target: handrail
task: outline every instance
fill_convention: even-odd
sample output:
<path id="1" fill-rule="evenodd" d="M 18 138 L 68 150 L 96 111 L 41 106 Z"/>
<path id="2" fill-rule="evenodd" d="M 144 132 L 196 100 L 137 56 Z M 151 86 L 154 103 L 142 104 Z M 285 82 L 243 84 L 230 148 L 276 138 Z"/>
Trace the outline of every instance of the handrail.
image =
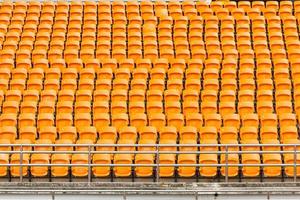
<path id="1" fill-rule="evenodd" d="M 290 146 L 292 147 L 297 146 L 295 147 L 300 147 L 300 143 L 293 143 L 289 144 L 0 144 L 0 147 L 22 147 L 20 146 L 27 147 L 77 147 L 86 147 L 90 146 L 97 147 L 227 147 L 225 146 L 232 147 L 271 147 L 269 146 L 284 147 Z"/>
<path id="2" fill-rule="evenodd" d="M 154 176 L 157 183 L 160 179 L 160 174 L 159 172 L 161 167 L 172 167 L 176 168 L 187 167 L 201 168 L 206 167 L 211 167 L 222 168 L 225 178 L 225 182 L 228 182 L 229 176 L 229 171 L 231 167 L 236 167 L 240 168 L 249 167 L 259 167 L 260 169 L 264 167 L 293 167 L 293 178 L 294 182 L 297 182 L 298 170 L 300 163 L 298 157 L 300 154 L 300 144 L 0 144 L 0 147 L 19 147 L 17 151 L 12 150 L 4 151 L 5 150 L 0 151 L 0 154 L 20 155 L 19 161 L 12 163 L 4 163 L 0 165 L 2 167 L 19 167 L 20 182 L 23 182 L 23 171 L 24 167 L 87 167 L 87 181 L 89 184 L 92 180 L 92 175 L 94 167 L 129 167 L 133 168 L 138 167 L 151 167 L 155 171 Z M 143 164 L 139 163 L 114 163 L 111 161 L 107 163 L 94 163 L 93 161 L 94 155 L 102 155 L 104 154 L 114 155 L 119 154 L 128 154 L 132 155 L 145 154 L 149 154 L 154 155 L 152 163 Z M 176 161 L 173 163 L 160 163 L 160 155 L 164 154 L 185 155 L 190 154 L 200 156 L 200 157 L 206 154 L 214 154 L 218 156 L 225 156 L 225 161 L 218 161 L 215 163 L 201 163 L 197 161 L 192 163 L 177 163 Z M 292 159 L 287 163 L 284 162 L 280 163 L 273 162 L 269 163 L 263 163 L 260 159 L 258 163 L 240 163 L 239 159 L 236 163 L 232 163 L 229 156 L 233 154 L 238 155 L 258 154 L 260 156 L 275 154 L 279 154 L 280 156 L 293 155 Z M 54 155 L 55 154 L 66 154 L 70 156 L 67 163 L 51 163 L 50 155 Z M 47 163 L 38 163 L 39 161 L 32 163 L 27 155 L 39 155 L 49 154 Z M 85 161 L 82 163 L 70 163 L 71 155 L 82 154 L 87 156 Z M 33 147 L 73 147 L 69 150 L 33 150 Z M 95 147 L 133 147 L 133 151 L 127 150 L 117 150 L 117 148 L 101 151 L 95 150 Z M 138 147 L 153 147 L 153 149 L 140 151 L 135 148 Z M 183 147 L 196 147 L 198 150 L 179 150 Z M 212 147 L 218 149 L 206 150 L 200 150 L 205 147 Z M 282 148 L 277 150 L 271 149 L 263 150 L 264 148 L 271 147 Z M 241 149 L 247 147 L 254 147 L 254 149 L 241 151 Z M 76 152 L 75 147 L 88 148 Z M 174 149 L 161 150 L 162 147 L 173 147 Z M 25 155 L 28 161 L 24 163 L 23 159 Z M 283 148 L 288 148 L 287 151 Z M 31 149 L 27 150 L 26 147 Z"/>

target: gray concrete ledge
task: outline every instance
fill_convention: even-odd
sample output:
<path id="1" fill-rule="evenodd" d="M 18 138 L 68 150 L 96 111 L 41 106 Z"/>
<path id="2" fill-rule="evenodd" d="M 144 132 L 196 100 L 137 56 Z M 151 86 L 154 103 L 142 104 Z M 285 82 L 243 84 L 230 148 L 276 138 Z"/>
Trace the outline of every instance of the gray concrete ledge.
<path id="1" fill-rule="evenodd" d="M 102 182 L 94 183 L 76 183 L 72 182 L 58 183 L 41 182 L 37 183 L 33 182 L 21 183 L 6 182 L 8 183 L 0 183 L 0 194 L 65 194 L 63 195 L 72 194 L 98 194 L 109 195 L 113 194 L 116 195 L 134 195 L 138 194 L 140 195 L 153 194 L 157 195 L 170 194 L 192 194 L 196 195 L 203 194 L 276 194 L 300 194 L 300 183 L 282 183 L 278 182 L 270 183 L 197 183 L 123 183 L 100 183 Z"/>

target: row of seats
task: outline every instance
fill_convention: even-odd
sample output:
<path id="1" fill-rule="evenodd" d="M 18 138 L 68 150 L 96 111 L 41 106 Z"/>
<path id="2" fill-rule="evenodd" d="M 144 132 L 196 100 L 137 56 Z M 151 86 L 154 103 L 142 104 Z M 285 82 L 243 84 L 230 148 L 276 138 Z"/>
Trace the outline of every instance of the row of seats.
<path id="1" fill-rule="evenodd" d="M 12 177 L 19 177 L 21 172 L 24 177 L 29 176 L 29 170 L 33 177 L 46 177 L 50 170 L 52 177 L 64 177 L 68 176 L 70 168 L 72 176 L 77 177 L 87 177 L 88 173 L 88 167 L 80 166 L 75 166 L 71 167 L 63 166 L 56 167 L 56 166 L 49 167 L 45 166 L 33 166 L 29 168 L 26 164 L 66 164 L 89 164 L 88 155 L 82 154 L 73 154 L 71 157 L 66 154 L 53 154 L 52 156 L 45 154 L 32 154 L 30 157 L 29 154 L 23 154 L 23 166 L 21 171 L 19 166 L 7 167 L 0 167 L 1 177 L 9 175 L 8 168 Z M 171 165 L 176 164 L 198 164 L 208 165 L 207 167 L 199 167 L 199 175 L 203 177 L 215 177 L 218 173 L 218 168 L 214 166 L 210 167 L 208 166 L 218 164 L 218 159 L 216 154 L 201 154 L 198 159 L 196 154 L 185 154 L 183 152 L 176 159 L 174 154 L 159 154 L 159 164 L 167 164 Z M 99 167 L 91 167 L 91 172 L 94 177 L 108 177 L 112 173 L 117 177 L 131 177 L 133 174 L 138 177 L 150 177 L 155 175 L 154 171 L 154 167 L 150 166 L 131 167 L 117 166 L 113 166 L 113 173 L 111 170 L 112 168 L 108 166 L 103 166 Z M 135 162 L 131 159 L 132 155 L 128 154 L 115 154 L 113 162 L 110 160 L 110 156 L 106 154 L 92 154 L 91 164 L 96 164 L 139 164 L 150 165 L 155 163 L 155 159 L 153 155 L 145 154 L 137 154 L 135 157 Z M 277 177 L 281 176 L 282 167 L 273 167 L 267 166 L 263 167 L 255 166 L 245 166 L 240 168 L 238 167 L 228 166 L 228 177 L 236 177 L 239 173 L 239 168 L 243 177 L 258 177 L 261 173 L 260 169 L 262 168 L 263 177 Z M 281 164 L 281 154 L 264 154 L 261 162 L 259 154 L 243 154 L 241 157 L 241 164 Z M 192 177 L 196 175 L 196 167 L 182 166 L 175 168 L 170 166 L 168 167 L 159 167 L 159 177 L 174 177 L 176 171 L 180 177 Z M 7 154 L 1 154 L 1 163 L 6 164 L 20 164 L 20 154 L 12 154 L 9 162 Z M 238 154 L 231 154 L 228 159 L 228 164 L 239 164 L 239 158 Z M 289 177 L 294 177 L 294 167 L 284 167 L 284 174 Z M 283 157 L 284 162 L 288 164 L 292 164 L 294 160 L 293 154 L 285 154 Z M 226 164 L 226 157 L 224 154 L 220 156 L 220 164 Z M 222 176 L 226 176 L 226 171 L 225 167 L 221 167 L 220 172 Z M 300 172 L 297 166 L 296 175 L 298 176 Z M 299 159 L 297 155 L 297 163 Z"/>
<path id="2" fill-rule="evenodd" d="M 92 2 L 73 2 L 69 3 L 61 1 L 56 3 L 50 2 L 43 3 L 37 2 L 32 3 L 20 2 L 14 4 L 11 2 L 6 2 L 2 3 L 1 8 L 9 11 L 14 9 L 16 11 L 21 15 L 23 10 L 34 13 L 44 12 L 49 14 L 60 11 L 61 12 L 65 12 L 69 10 L 73 14 L 79 15 L 84 12 L 92 16 L 96 13 L 112 13 L 117 16 L 121 16 L 127 14 L 127 18 L 138 16 L 140 13 L 143 17 L 151 15 L 163 16 L 169 13 L 174 16 L 183 14 L 192 15 L 198 12 L 203 12 L 209 9 L 213 10 L 215 12 L 224 12 L 224 8 L 229 10 L 231 12 L 242 13 L 241 9 L 246 11 L 257 10 L 267 12 L 271 10 L 273 11 L 290 10 L 299 10 L 299 3 L 293 3 L 290 1 L 270 1 L 266 2 L 262 1 L 255 1 L 252 3 L 248 1 L 239 1 L 238 3 L 233 1 L 224 2 L 213 2 L 209 5 L 202 1 L 182 1 L 184 2 L 174 1 L 167 2 L 161 1 L 154 2 L 148 1 L 144 1 L 140 3 L 136 1 L 124 2 L 120 1 L 116 1 L 112 3 L 108 1 Z"/>
<path id="3" fill-rule="evenodd" d="M 80 101 L 73 103 L 74 102 L 62 101 L 57 103 L 49 101 L 42 101 L 38 103 L 30 101 L 25 101 L 21 103 L 13 101 L 4 101 L 2 107 L 2 113 L 1 118 L 3 121 L 16 119 L 20 112 L 19 118 L 24 115 L 27 116 L 30 112 L 34 117 L 38 112 L 38 116 L 48 116 L 49 120 L 52 119 L 52 124 L 54 118 L 53 114 L 56 110 L 57 120 L 62 116 L 75 114 L 75 124 L 77 119 L 85 118 L 87 120 L 86 124 L 90 125 L 92 117 L 94 120 L 99 117 L 107 119 L 109 124 L 109 119 L 106 115 L 111 114 L 113 119 L 116 118 L 123 118 L 127 121 L 129 116 L 130 119 L 139 118 L 147 123 L 147 114 L 149 118 L 154 114 L 165 114 L 169 120 L 169 118 L 176 118 L 183 121 L 183 116 L 192 113 L 196 114 L 201 112 L 203 116 L 209 116 L 214 115 L 224 116 L 237 113 L 242 117 L 250 113 L 255 113 L 255 107 L 254 103 L 249 101 L 245 102 L 239 102 L 236 107 L 235 102 L 221 102 L 218 106 L 216 102 L 207 101 L 209 102 L 202 102 L 200 106 L 199 106 L 197 101 L 187 101 L 182 104 L 178 101 L 174 101 L 166 102 L 164 106 L 163 103 L 158 101 L 148 102 L 146 106 L 143 101 L 131 102 L 127 105 L 127 101 L 115 101 L 110 104 L 104 101 L 96 102 L 92 105 L 87 101 Z M 275 103 L 274 108 L 272 101 L 258 101 L 256 107 L 257 113 L 261 116 L 265 114 L 269 114 L 275 112 L 279 115 L 293 112 L 293 107 L 291 101 L 280 101 Z M 297 116 L 299 116 L 299 104 L 297 104 L 296 111 Z M 71 120 L 70 122 L 72 125 L 72 118 L 67 118 Z M 137 118 L 136 114 L 140 114 Z M 120 117 L 122 113 L 124 116 Z"/>
<path id="4" fill-rule="evenodd" d="M 266 48 L 258 49 L 254 51 L 250 49 L 251 43 L 249 42 L 239 44 L 240 52 L 233 48 L 222 51 L 219 49 L 213 49 L 206 51 L 203 49 L 196 49 L 203 44 L 195 44 L 195 47 L 191 51 L 187 49 L 180 49 L 175 52 L 172 48 L 172 45 L 168 48 L 161 50 L 159 55 L 157 49 L 150 49 L 143 51 L 140 49 L 131 49 L 126 54 L 126 48 L 122 49 L 115 48 L 111 53 L 109 49 L 100 49 L 95 52 L 94 50 L 90 49 L 81 51 L 74 49 L 66 50 L 63 54 L 62 50 L 49 50 L 48 54 L 46 50 L 33 50 L 32 55 L 30 50 L 21 50 L 15 54 L 14 50 L 1 50 L 0 54 L 4 63 L 7 63 L 7 67 L 11 66 L 12 61 L 15 57 L 19 66 L 25 65 L 23 67 L 35 65 L 48 66 L 49 60 L 51 64 L 56 64 L 55 58 L 61 61 L 63 58 L 68 65 L 74 65 L 79 67 L 83 65 L 82 63 L 89 63 L 93 65 L 93 61 L 95 58 L 99 60 L 106 60 L 113 58 L 121 62 L 128 58 L 138 62 L 138 60 L 149 62 L 149 60 L 155 62 L 158 58 L 162 58 L 170 60 L 175 57 L 187 61 L 190 59 L 195 59 L 206 60 L 215 59 L 220 60 L 225 59 L 234 60 L 239 58 L 242 59 L 263 59 L 267 60 L 274 59 L 278 62 L 279 59 L 287 59 L 287 58 L 293 62 L 299 55 L 295 48 L 287 51 L 283 49 L 276 49 L 274 48 L 283 45 L 274 41 L 273 50 L 271 51 Z M 293 40 L 290 42 L 295 42 L 290 46 L 299 47 L 299 40 Z M 230 42 L 223 45 L 235 46 L 235 44 Z M 260 43 L 257 45 L 266 46 L 266 44 Z M 64 65 L 61 62 L 57 65 Z M 187 45 L 184 41 L 183 46 Z M 219 44 L 210 44 L 214 46 Z"/>
<path id="5" fill-rule="evenodd" d="M 241 120 L 238 114 L 229 114 L 222 117 L 218 114 L 208 114 L 203 118 L 201 114 L 197 113 L 187 113 L 186 116 L 177 113 L 166 116 L 160 113 L 156 113 L 147 115 L 142 113 L 138 114 L 131 114 L 129 119 L 128 115 L 123 113 L 110 115 L 107 113 L 98 113 L 93 116 L 85 113 L 75 114 L 74 119 L 72 113 L 61 113 L 56 115 L 45 113 L 39 114 L 36 118 L 34 114 L 25 113 L 18 116 L 13 114 L 2 114 L 0 120 L 2 127 L 9 127 L 13 126 L 21 128 L 24 127 L 37 127 L 39 131 L 45 127 L 56 125 L 59 131 L 65 127 L 74 126 L 79 129 L 83 129 L 92 125 L 99 131 L 104 127 L 111 125 L 117 128 L 118 130 L 125 126 L 129 125 L 136 127 L 138 130 L 144 126 L 150 125 L 155 127 L 159 130 L 166 125 L 173 126 L 179 130 L 185 125 L 196 127 L 199 131 L 202 126 L 213 126 L 219 129 L 222 125 L 227 126 L 233 126 L 237 128 L 245 126 L 251 126 L 258 127 L 259 123 L 258 116 L 257 114 L 245 114 Z M 275 114 L 266 113 L 266 118 L 262 117 L 260 118 L 267 122 L 260 122 L 261 126 L 267 125 L 272 122 L 275 125 L 281 125 L 285 124 L 295 126 L 297 121 L 295 115 L 290 113 L 281 114 L 279 118 L 280 122 L 279 124 L 277 123 L 277 118 Z"/>
<path id="6" fill-rule="evenodd" d="M 58 138 L 63 139 L 70 140 L 71 143 L 81 140 L 92 140 L 88 143 L 95 143 L 96 141 L 109 140 L 112 144 L 119 140 L 119 142 L 123 140 L 130 140 L 133 144 L 137 142 L 137 140 L 147 140 L 154 144 L 158 141 L 167 140 L 174 142 L 172 143 L 188 141 L 195 145 L 199 139 L 200 143 L 206 140 L 220 140 L 221 144 L 227 140 L 238 140 L 239 137 L 241 141 L 257 140 L 259 137 L 262 141 L 266 141 L 269 139 L 276 139 L 280 138 L 282 143 L 288 143 L 288 141 L 298 141 L 298 131 L 296 125 L 296 121 L 292 114 L 280 118 L 280 131 L 278 130 L 277 126 L 276 116 L 269 114 L 263 119 L 261 119 L 261 126 L 259 130 L 253 125 L 237 127 L 239 121 L 232 119 L 224 119 L 224 126 L 220 126 L 222 122 L 212 119 L 203 126 L 194 127 L 192 123 L 187 126 L 183 125 L 179 127 L 173 126 L 162 126 L 158 128 L 154 126 L 141 126 L 137 128 L 134 126 L 123 126 L 118 129 L 112 126 L 103 126 L 97 129 L 96 127 L 90 126 L 79 127 L 77 128 L 73 126 L 65 126 L 57 130 L 55 126 L 41 126 L 38 132 L 34 126 L 23 126 L 18 129 L 14 126 L 3 126 L 0 130 L 0 135 L 2 139 L 6 139 L 11 143 L 17 142 L 16 138 L 28 140 L 32 143 L 34 143 L 39 140 L 49 140 L 50 143 L 54 143 Z"/>
<path id="7" fill-rule="evenodd" d="M 158 95 L 162 96 L 163 91 L 168 90 L 178 91 L 180 95 L 182 91 L 194 90 L 196 95 L 203 91 L 211 91 L 215 92 L 222 91 L 229 91 L 234 92 L 239 91 L 241 92 L 247 90 L 250 96 L 254 96 L 253 91 L 257 90 L 261 92 L 258 95 L 264 91 L 268 92 L 274 89 L 280 90 L 292 90 L 290 89 L 298 90 L 299 86 L 299 81 L 295 81 L 292 86 L 290 78 L 280 78 L 273 84 L 272 79 L 261 79 L 256 82 L 250 78 L 248 79 L 244 79 L 237 84 L 235 79 L 222 80 L 220 84 L 218 79 L 207 79 L 203 81 L 201 86 L 201 80 L 197 79 L 189 79 L 184 82 L 182 79 L 170 79 L 166 81 L 159 79 L 150 80 L 148 84 L 146 79 L 138 79 L 132 80 L 130 84 L 128 84 L 128 80 L 124 79 L 115 79 L 112 81 L 108 79 L 101 79 L 96 81 L 95 84 L 93 80 L 89 79 L 79 81 L 78 85 L 76 80 L 63 80 L 60 84 L 60 81 L 56 79 L 50 79 L 43 81 L 39 79 L 30 79 L 26 84 L 26 80 L 22 79 L 14 79 L 10 81 L 3 79 L 0 84 L 0 89 L 3 91 L 19 91 L 23 92 L 27 90 L 46 91 L 53 90 L 54 94 L 62 90 L 67 90 L 76 91 L 78 87 L 78 90 L 86 90 L 90 92 L 100 90 L 105 90 L 109 91 L 118 90 L 128 91 L 135 90 L 147 91 L 147 87 L 149 91 L 157 90 Z M 287 95 L 291 97 L 292 95 L 287 93 Z M 218 96 L 217 94 L 211 96 Z M 297 96 L 298 92 L 294 95 Z"/>
<path id="8" fill-rule="evenodd" d="M 46 59 L 40 59 L 36 62 L 32 62 L 27 59 L 15 63 L 13 59 L 1 59 L 1 73 L 7 74 L 7 77 L 2 77 L 8 80 L 13 72 L 14 68 L 21 68 L 19 72 L 16 69 L 16 72 L 25 74 L 37 73 L 41 74 L 42 78 L 49 72 L 55 73 L 59 76 L 66 74 L 64 73 L 73 74 L 77 80 L 78 74 L 84 73 L 88 73 L 95 77 L 95 75 L 101 76 L 102 74 L 107 75 L 104 79 L 110 79 L 117 73 L 116 68 L 126 68 L 130 71 L 124 69 L 127 74 L 131 72 L 136 68 L 145 68 L 144 73 L 152 75 L 154 73 L 159 73 L 166 74 L 170 68 L 179 68 L 177 73 L 183 73 L 185 69 L 198 70 L 200 75 L 206 67 L 209 70 L 220 70 L 222 67 L 221 76 L 224 72 L 236 74 L 237 69 L 247 68 L 250 73 L 255 73 L 250 70 L 258 69 L 257 76 L 261 70 L 267 71 L 273 68 L 276 70 L 285 70 L 291 68 L 292 74 L 298 73 L 297 69 L 300 62 L 295 58 L 291 58 L 287 59 L 282 57 L 278 59 L 264 58 L 256 59 L 254 63 L 254 58 L 245 52 L 245 57 L 238 60 L 235 58 L 224 58 L 221 62 L 216 59 L 206 59 L 202 61 L 201 59 L 191 59 L 186 62 L 184 59 L 172 59 L 168 60 L 163 58 L 155 59 L 153 62 L 149 59 L 140 59 L 136 61 L 129 59 L 124 59 L 118 62 L 116 59 L 105 59 L 100 62 L 96 59 L 91 59 L 84 62 L 80 59 L 75 59 L 71 62 L 67 62 L 63 59 L 58 59 L 54 61 L 50 61 Z M 57 69 L 47 69 L 50 68 L 59 68 Z M 40 68 L 38 69 L 30 69 L 32 68 Z M 138 71 L 144 69 L 137 69 Z M 93 68 L 94 70 L 87 68 Z"/>
<path id="9" fill-rule="evenodd" d="M 228 8 L 232 8 L 236 7 L 245 9 L 246 10 L 250 8 L 256 8 L 261 9 L 265 7 L 274 9 L 285 8 L 290 9 L 295 8 L 295 9 L 299 8 L 299 2 L 283 1 L 266 1 L 268 2 L 257 0 L 252 2 L 248 1 L 241 1 L 237 2 L 233 1 L 214 1 L 210 4 L 208 4 L 204 1 L 198 1 L 196 2 L 187 0 L 182 2 L 178 1 L 169 1 L 171 2 L 159 1 L 154 2 L 148 1 L 144 1 L 140 2 L 134 1 L 127 2 L 119 1 L 109 2 L 111 1 L 101 1 L 97 2 L 91 1 L 82 2 L 78 1 L 66 2 L 62 1 L 54 2 L 39 2 L 35 1 L 29 2 L 22 1 L 16 2 L 6 1 L 2 2 L 1 7 L 9 10 L 14 9 L 25 9 L 23 8 L 33 9 L 33 8 L 38 10 L 42 7 L 46 9 L 62 9 L 77 8 L 74 10 L 83 9 L 81 8 L 96 9 L 98 5 L 98 7 L 105 9 L 111 8 L 115 11 L 120 10 L 127 8 L 140 8 L 141 10 L 154 8 L 171 8 L 169 9 L 178 8 L 176 9 L 185 8 L 190 8 L 195 6 L 201 8 L 205 7 L 205 9 L 209 7 L 216 10 L 223 7 Z"/>
<path id="10" fill-rule="evenodd" d="M 68 89 L 61 89 L 58 93 L 53 90 L 42 90 L 40 94 L 38 90 L 25 90 L 22 92 L 19 90 L 8 90 L 0 92 L 0 105 L 4 102 L 10 102 L 14 101 L 18 103 L 33 102 L 38 103 L 36 102 L 48 100 L 54 102 L 70 102 L 68 103 L 87 101 L 94 101 L 93 105 L 99 102 L 106 104 L 109 110 L 110 101 L 114 103 L 119 101 L 127 103 L 132 105 L 136 102 L 140 103 L 147 100 L 143 105 L 153 102 L 159 102 L 164 103 L 166 107 L 169 102 L 178 102 L 178 107 L 185 107 L 191 104 L 190 102 L 194 102 L 196 107 L 201 107 L 202 102 L 216 102 L 216 109 L 218 106 L 222 109 L 222 104 L 226 104 L 226 102 L 271 102 L 275 101 L 280 104 L 280 102 L 292 101 L 294 98 L 295 110 L 298 111 L 299 93 L 295 92 L 293 96 L 290 90 L 286 89 L 280 89 L 275 92 L 275 94 L 272 94 L 271 90 L 266 89 L 258 90 L 256 93 L 252 90 L 241 90 L 237 92 L 237 97 L 235 94 L 236 90 L 220 90 L 220 92 L 213 90 L 203 90 L 200 92 L 194 89 L 188 89 L 182 90 L 182 93 L 175 89 L 168 89 L 163 91 L 155 89 L 147 91 L 146 95 L 142 95 L 145 91 L 145 90 L 138 88 L 128 90 L 122 89 L 114 89 L 110 91 L 101 89 L 93 91 L 85 89 L 78 89 L 77 91 Z M 22 112 L 22 104 L 21 106 L 21 114 Z"/>

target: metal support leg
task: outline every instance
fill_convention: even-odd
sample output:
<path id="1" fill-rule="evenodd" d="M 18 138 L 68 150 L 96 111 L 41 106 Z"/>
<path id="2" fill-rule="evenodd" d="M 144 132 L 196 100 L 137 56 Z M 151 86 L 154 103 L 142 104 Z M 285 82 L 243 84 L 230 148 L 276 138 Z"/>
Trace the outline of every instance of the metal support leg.
<path id="1" fill-rule="evenodd" d="M 157 150 L 156 148 L 156 182 L 159 182 L 159 150 L 158 146 L 156 146 Z"/>
<path id="2" fill-rule="evenodd" d="M 225 169 L 225 181 L 227 184 L 228 180 L 228 147 L 227 144 L 225 148 L 226 148 L 225 160 L 226 164 Z"/>
<path id="3" fill-rule="evenodd" d="M 294 173 L 293 175 L 294 177 L 293 176 L 294 180 L 295 184 L 297 181 L 297 155 L 296 151 L 297 151 L 296 145 L 294 145 L 294 162 L 293 160 L 294 164 L 294 170 L 293 174 Z"/>
<path id="4" fill-rule="evenodd" d="M 90 187 L 91 179 L 91 147 L 89 144 L 88 149 L 88 183 Z"/>
<path id="5" fill-rule="evenodd" d="M 21 143 L 20 150 L 20 165 L 19 169 L 20 177 L 20 182 L 24 181 L 23 180 L 23 146 Z"/>

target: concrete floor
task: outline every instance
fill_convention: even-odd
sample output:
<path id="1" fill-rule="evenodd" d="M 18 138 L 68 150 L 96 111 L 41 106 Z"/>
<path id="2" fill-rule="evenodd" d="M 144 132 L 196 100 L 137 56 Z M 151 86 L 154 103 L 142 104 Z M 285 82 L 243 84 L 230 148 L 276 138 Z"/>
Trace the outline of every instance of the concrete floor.
<path id="1" fill-rule="evenodd" d="M 300 200 L 300 195 L 270 195 L 268 199 L 268 195 L 217 195 L 219 196 L 211 195 L 201 195 L 197 197 L 190 195 L 181 195 L 183 196 L 177 195 L 129 195 L 125 197 L 119 195 L 113 196 L 115 195 L 55 195 L 54 197 L 50 195 L 1 195 L 0 198 L 2 200 L 21 200 L 19 199 L 26 200 L 126 200 L 142 200 L 140 199 L 147 200 L 229 200 L 227 199 L 234 200 L 283 200 L 281 199 L 288 200 Z"/>

